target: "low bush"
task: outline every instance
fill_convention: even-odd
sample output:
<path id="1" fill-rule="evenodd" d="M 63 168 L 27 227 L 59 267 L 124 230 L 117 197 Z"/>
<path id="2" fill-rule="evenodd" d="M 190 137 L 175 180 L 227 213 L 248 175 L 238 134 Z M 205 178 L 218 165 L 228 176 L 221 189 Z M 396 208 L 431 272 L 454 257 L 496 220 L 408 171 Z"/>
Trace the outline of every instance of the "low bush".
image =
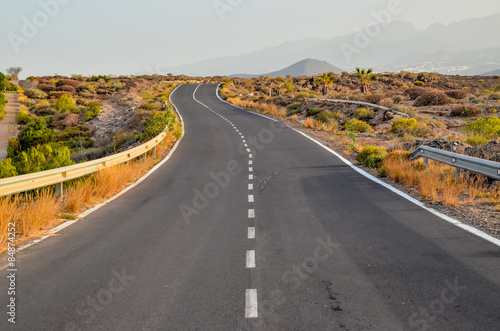
<path id="1" fill-rule="evenodd" d="M 387 152 L 385 147 L 378 147 L 371 145 L 369 145 L 364 147 L 362 151 L 357 155 L 355 159 L 360 162 L 365 166 L 373 168 L 379 168 L 384 160 L 387 156 Z"/>
<path id="2" fill-rule="evenodd" d="M 374 104 L 378 104 L 381 100 L 385 98 L 385 95 L 383 94 L 369 94 L 364 97 L 365 102 L 371 103 Z"/>
<path id="3" fill-rule="evenodd" d="M 307 110 L 306 115 L 306 116 L 311 117 L 309 116 L 314 116 L 319 114 L 324 110 L 321 108 L 312 108 L 314 109 Z"/>
<path id="4" fill-rule="evenodd" d="M 431 91 L 427 91 L 417 99 L 415 105 L 420 107 L 423 106 L 436 106 L 445 105 L 450 103 L 450 98 L 444 92 L 437 90 L 433 90 Z"/>
<path id="5" fill-rule="evenodd" d="M 373 110 L 364 108 L 362 108 L 357 110 L 356 110 L 354 114 L 354 117 L 360 120 L 364 120 L 364 121 L 372 119 L 374 116 L 375 118 L 375 113 Z"/>
<path id="6" fill-rule="evenodd" d="M 64 95 L 61 95 L 56 103 L 54 108 L 57 110 L 61 111 L 61 113 L 63 113 L 67 111 L 71 111 L 77 109 L 76 105 L 75 107 L 75 102 L 72 96 L 67 94 L 62 94 Z"/>
<path id="7" fill-rule="evenodd" d="M 56 91 L 61 91 L 68 92 L 72 94 L 74 94 L 76 93 L 76 89 L 72 86 L 68 85 L 64 85 L 62 86 L 58 86 L 56 89 Z"/>
<path id="8" fill-rule="evenodd" d="M 82 85 L 79 81 L 71 79 L 62 79 L 58 81 L 56 85 L 58 87 L 66 86 L 70 86 L 76 89 L 77 88 L 78 88 Z"/>
<path id="9" fill-rule="evenodd" d="M 450 90 L 445 92 L 448 97 L 458 100 L 461 100 L 467 98 L 468 94 L 466 90 L 463 90 L 458 89 L 454 90 Z"/>
<path id="10" fill-rule="evenodd" d="M 141 141 L 145 142 L 152 139 L 162 132 L 166 127 L 169 132 L 174 130 L 175 116 L 170 109 L 169 111 L 154 112 L 146 121 L 145 126 L 145 130 L 140 136 Z"/>
<path id="11" fill-rule="evenodd" d="M 412 100 L 416 100 L 419 97 L 426 93 L 426 89 L 422 87 L 411 87 L 413 88 L 406 89 L 404 93 L 407 96 Z"/>
<path id="12" fill-rule="evenodd" d="M 473 146 L 477 146 L 487 144 L 490 140 L 484 137 L 476 136 L 472 136 L 474 137 L 468 137 L 465 142 L 470 145 Z"/>
<path id="13" fill-rule="evenodd" d="M 33 120 L 33 118 L 29 115 L 28 111 L 22 110 L 18 112 L 17 119 L 17 123 L 20 125 L 26 125 L 32 122 Z"/>
<path id="14" fill-rule="evenodd" d="M 354 132 L 368 132 L 371 128 L 369 124 L 363 121 L 353 118 L 345 123 L 344 127 L 347 131 Z"/>
<path id="15" fill-rule="evenodd" d="M 48 94 L 42 90 L 38 89 L 26 89 L 24 92 L 24 96 L 25 94 L 28 98 L 37 99 L 46 99 L 48 96 Z"/>
<path id="16" fill-rule="evenodd" d="M 49 84 L 40 84 L 36 87 L 40 90 L 46 93 L 51 93 L 49 92 L 55 91 L 56 88 L 55 85 Z"/>
<path id="17" fill-rule="evenodd" d="M 491 139 L 500 137 L 500 120 L 496 115 L 487 119 L 483 118 L 480 118 L 466 126 L 464 129 L 465 132 L 471 134 L 475 136 L 490 138 Z"/>
<path id="18" fill-rule="evenodd" d="M 421 137 L 425 137 L 430 131 L 430 127 L 424 123 L 422 123 L 413 118 L 399 118 L 394 121 L 390 130 L 390 132 L 403 136 L 406 134 Z"/>
<path id="19" fill-rule="evenodd" d="M 12 164 L 12 160 L 11 158 L 7 158 L 1 161 L 0 162 L 0 179 L 2 178 L 6 178 L 11 177 L 19 175 L 18 174 L 16 167 Z"/>
<path id="20" fill-rule="evenodd" d="M 415 81 L 414 84 L 416 86 L 422 87 L 426 85 L 425 84 L 423 81 Z"/>
<path id="21" fill-rule="evenodd" d="M 451 116 L 470 117 L 476 116 L 480 114 L 481 114 L 481 110 L 480 110 L 473 106 L 469 105 L 462 105 L 453 108 L 450 113 Z"/>

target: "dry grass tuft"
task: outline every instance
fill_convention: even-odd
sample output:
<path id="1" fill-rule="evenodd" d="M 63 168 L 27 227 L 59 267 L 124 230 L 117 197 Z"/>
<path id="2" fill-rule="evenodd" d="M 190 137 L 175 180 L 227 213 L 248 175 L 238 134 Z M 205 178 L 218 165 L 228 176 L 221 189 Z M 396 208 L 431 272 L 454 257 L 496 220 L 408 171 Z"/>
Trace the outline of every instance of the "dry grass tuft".
<path id="1" fill-rule="evenodd" d="M 303 126 L 307 128 L 314 129 L 315 127 L 315 121 L 310 117 L 308 117 L 308 118 L 304 120 L 302 124 L 303 124 Z"/>

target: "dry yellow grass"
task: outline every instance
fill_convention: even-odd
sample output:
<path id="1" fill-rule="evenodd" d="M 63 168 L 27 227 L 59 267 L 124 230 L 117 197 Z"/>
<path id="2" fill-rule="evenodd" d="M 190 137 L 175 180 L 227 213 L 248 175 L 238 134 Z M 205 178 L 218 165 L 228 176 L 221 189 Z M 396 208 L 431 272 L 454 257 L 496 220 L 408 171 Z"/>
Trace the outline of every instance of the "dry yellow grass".
<path id="1" fill-rule="evenodd" d="M 429 165 L 425 166 L 421 160 L 412 162 L 404 157 L 405 153 L 397 153 L 391 155 L 385 160 L 383 164 L 386 170 L 388 178 L 407 187 L 418 189 L 422 196 L 429 200 L 442 202 L 446 204 L 454 206 L 459 205 L 470 205 L 476 203 L 476 198 L 486 189 L 484 185 L 484 179 L 480 177 L 475 177 L 461 176 L 455 179 L 455 168 L 437 162 L 429 161 Z"/>
<path id="2" fill-rule="evenodd" d="M 309 117 L 303 121 L 302 125 L 307 128 L 314 129 L 315 127 L 315 121 L 310 117 Z"/>
<path id="3" fill-rule="evenodd" d="M 261 112 L 265 114 L 268 114 L 274 117 L 285 118 L 287 110 L 285 108 L 277 106 L 273 104 L 250 101 L 241 100 L 240 98 L 236 97 L 234 98 L 227 98 L 227 101 L 239 107 L 253 109 L 257 111 L 257 112 Z"/>
<path id="4" fill-rule="evenodd" d="M 145 161 L 141 158 L 109 168 L 66 186 L 63 198 L 58 199 L 52 190 L 47 189 L 34 193 L 0 198 L 0 253 L 6 251 L 7 247 L 8 223 L 15 223 L 17 243 L 39 236 L 45 231 L 61 222 L 59 215 L 63 213 L 76 214 L 104 201 L 138 179 L 165 156 L 176 139 L 173 134 L 169 134 L 157 148 L 157 158 L 147 157 Z"/>

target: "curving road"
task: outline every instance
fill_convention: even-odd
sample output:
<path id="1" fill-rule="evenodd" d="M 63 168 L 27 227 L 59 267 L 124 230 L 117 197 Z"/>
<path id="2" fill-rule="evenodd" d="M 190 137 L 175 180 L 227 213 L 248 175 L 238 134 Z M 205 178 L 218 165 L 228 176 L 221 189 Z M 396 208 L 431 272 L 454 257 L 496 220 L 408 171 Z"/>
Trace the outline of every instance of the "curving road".
<path id="1" fill-rule="evenodd" d="M 268 119 L 233 107 L 216 98 L 216 85 L 183 85 L 173 93 L 172 99 L 184 119 L 186 134 L 170 160 L 136 188 L 54 236 L 18 253 L 17 306 L 16 325 L 8 323 L 5 314 L 0 326 L 2 330 L 412 330 L 498 330 L 500 326 L 500 247 L 453 225 L 361 175 L 323 148 L 295 131 Z M 7 272 L 4 268 L 1 282 L 3 307 L 7 305 Z"/>

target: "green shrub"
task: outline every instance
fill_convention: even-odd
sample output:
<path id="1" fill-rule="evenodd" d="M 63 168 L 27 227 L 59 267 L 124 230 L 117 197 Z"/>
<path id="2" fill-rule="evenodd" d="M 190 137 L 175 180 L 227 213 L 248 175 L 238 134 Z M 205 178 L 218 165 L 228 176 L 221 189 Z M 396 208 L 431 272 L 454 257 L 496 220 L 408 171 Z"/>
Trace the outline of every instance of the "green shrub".
<path id="1" fill-rule="evenodd" d="M 314 116 L 319 114 L 324 110 L 321 108 L 312 108 L 314 109 L 307 110 L 306 115 L 306 116 L 311 117 L 309 116 Z"/>
<path id="2" fill-rule="evenodd" d="M 75 102 L 72 96 L 68 94 L 62 94 L 59 98 L 55 105 L 55 108 L 63 113 L 67 111 L 71 111 L 78 107 L 75 106 Z"/>
<path id="3" fill-rule="evenodd" d="M 88 121 L 94 118 L 99 115 L 101 111 L 101 107 L 100 103 L 95 102 L 91 102 L 87 104 L 86 110 L 84 116 L 84 121 Z"/>
<path id="4" fill-rule="evenodd" d="M 496 138 L 500 137 L 500 120 L 496 115 L 487 119 L 483 118 L 480 118 L 466 126 L 464 131 L 471 134 L 475 136 L 490 138 Z"/>
<path id="5" fill-rule="evenodd" d="M 49 95 L 45 92 L 39 89 L 26 89 L 24 92 L 24 93 L 28 98 L 39 99 L 46 99 L 48 96 Z"/>
<path id="6" fill-rule="evenodd" d="M 345 123 L 344 127 L 347 131 L 354 132 L 368 132 L 370 129 L 370 125 L 367 123 L 363 121 L 354 118 Z"/>
<path id="7" fill-rule="evenodd" d="M 12 160 L 11 158 L 7 158 L 1 161 L 0 162 L 0 179 L 10 177 L 17 176 L 18 174 L 16 167 L 12 164 Z"/>
<path id="8" fill-rule="evenodd" d="M 428 134 L 430 130 L 429 126 L 424 123 L 422 123 L 413 118 L 399 118 L 394 121 L 389 132 L 398 134 L 402 136 L 406 134 L 421 137 L 423 137 Z"/>
<path id="9" fill-rule="evenodd" d="M 477 109 L 476 107 L 469 105 L 463 105 L 455 107 L 451 110 L 450 115 L 453 116 L 469 117 L 476 116 L 480 114 L 481 114 L 481 110 Z"/>
<path id="10" fill-rule="evenodd" d="M 54 136 L 54 132 L 46 127 L 46 123 L 44 119 L 36 119 L 31 123 L 29 124 L 22 130 L 17 139 L 18 141 L 18 147 L 19 151 L 25 151 L 32 147 L 42 144 L 46 144 L 50 142 Z"/>
<path id="11" fill-rule="evenodd" d="M 466 139 L 466 143 L 470 145 L 475 146 L 487 144 L 490 140 L 484 137 L 476 136 L 472 137 L 470 137 Z"/>
<path id="12" fill-rule="evenodd" d="M 415 81 L 414 84 L 416 86 L 422 87 L 426 84 L 422 81 Z"/>
<path id="13" fill-rule="evenodd" d="M 29 111 L 22 110 L 18 112 L 17 119 L 17 123 L 20 125 L 26 125 L 32 122 L 33 120 L 33 118 L 31 118 L 28 112 Z"/>
<path id="14" fill-rule="evenodd" d="M 372 119 L 374 116 L 375 118 L 375 113 L 373 110 L 369 109 L 362 108 L 357 110 L 356 110 L 354 114 L 354 117 L 360 120 L 364 120 L 364 121 Z"/>
<path id="15" fill-rule="evenodd" d="M 168 131 L 172 131 L 175 120 L 175 116 L 170 109 L 169 111 L 155 112 L 146 120 L 145 127 L 145 131 L 141 134 L 140 138 L 142 142 L 145 142 L 152 139 L 162 132 L 166 127 Z"/>
<path id="16" fill-rule="evenodd" d="M 369 145 L 364 147 L 362 151 L 357 155 L 355 159 L 360 162 L 365 166 L 373 168 L 379 168 L 384 160 L 387 156 L 386 147 L 378 147 L 371 145 Z"/>
<path id="17" fill-rule="evenodd" d="M 302 104 L 301 102 L 295 102 L 291 104 L 286 107 L 289 110 L 295 110 L 301 108 Z"/>
<path id="18" fill-rule="evenodd" d="M 70 151 L 67 147 L 63 147 L 51 144 L 45 144 L 32 147 L 22 152 L 16 157 L 15 162 L 19 174 L 25 174 L 47 170 L 68 166 L 74 164 L 70 157 Z"/>

